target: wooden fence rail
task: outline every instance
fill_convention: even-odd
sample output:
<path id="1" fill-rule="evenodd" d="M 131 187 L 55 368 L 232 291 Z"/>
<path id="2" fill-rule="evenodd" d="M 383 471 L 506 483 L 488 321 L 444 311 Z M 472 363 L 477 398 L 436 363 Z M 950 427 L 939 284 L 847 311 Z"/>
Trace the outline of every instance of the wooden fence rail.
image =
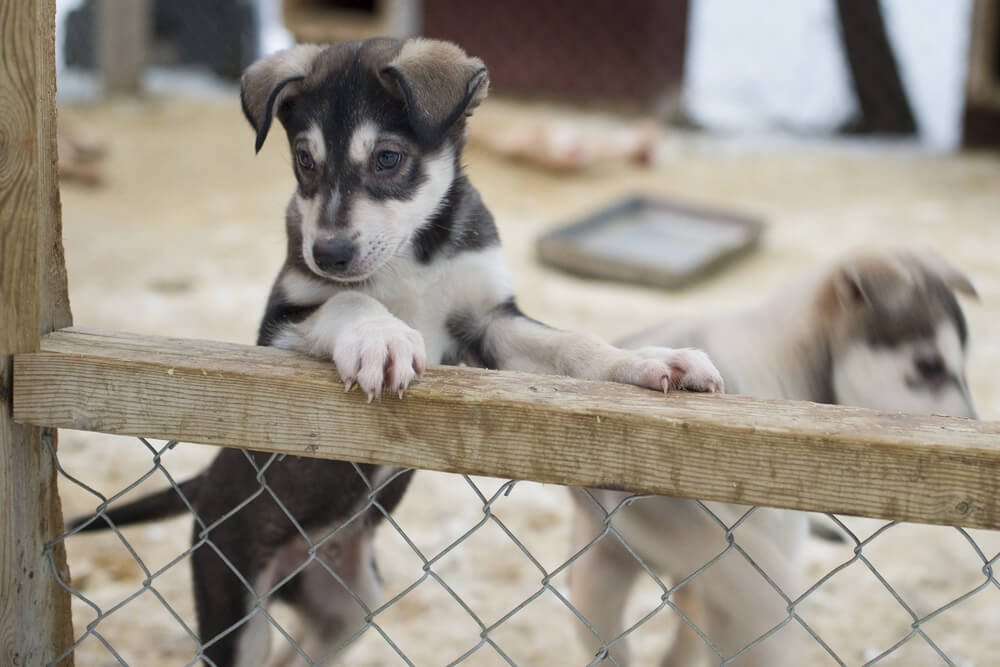
<path id="1" fill-rule="evenodd" d="M 1000 528 L 1000 423 L 721 395 L 664 394 L 618 384 L 466 368 L 433 367 L 401 400 L 394 396 L 369 404 L 360 392 L 345 393 L 332 364 L 280 350 L 204 341 L 162 338 L 71 328 L 44 336 L 40 351 L 14 357 L 14 418 L 25 423 L 255 449 L 299 455 L 732 502 L 982 528 Z"/>

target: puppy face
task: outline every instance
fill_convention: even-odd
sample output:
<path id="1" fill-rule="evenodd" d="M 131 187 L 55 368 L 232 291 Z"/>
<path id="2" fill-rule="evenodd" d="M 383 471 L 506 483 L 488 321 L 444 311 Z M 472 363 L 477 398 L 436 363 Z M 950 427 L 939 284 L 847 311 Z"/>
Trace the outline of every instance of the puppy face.
<path id="1" fill-rule="evenodd" d="M 400 102 L 389 98 L 381 88 L 372 88 L 377 103 L 359 111 L 346 104 L 334 104 L 329 101 L 337 97 L 351 99 L 339 80 L 334 87 L 341 90 L 319 90 L 305 96 L 290 110 L 285 120 L 293 159 L 293 168 L 298 184 L 292 205 L 294 209 L 292 236 L 298 236 L 303 261 L 313 273 L 340 282 L 364 281 L 397 254 L 406 250 L 416 231 L 428 223 L 441 205 L 456 173 L 456 147 L 448 140 L 429 150 L 421 147 L 408 125 Z"/>
<path id="2" fill-rule="evenodd" d="M 952 322 L 942 320 L 929 336 L 899 342 L 893 345 L 873 345 L 867 341 L 856 341 L 848 345 L 835 359 L 833 373 L 834 389 L 839 403 L 887 411 L 898 411 L 922 414 L 937 414 L 976 418 L 976 411 L 968 389 L 964 368 L 965 350 L 957 328 Z"/>
<path id="3" fill-rule="evenodd" d="M 485 96 L 486 76 L 481 61 L 468 57 L 453 45 L 429 40 L 371 40 L 366 42 L 342 43 L 328 48 L 298 47 L 251 66 L 243 80 L 244 109 L 258 133 L 259 147 L 274 114 L 285 127 L 292 156 L 292 167 L 298 185 L 287 213 L 290 248 L 313 274 L 338 282 L 363 282 L 397 255 L 408 252 L 418 231 L 432 224 L 458 171 L 458 156 L 464 134 L 464 115 Z"/>
<path id="4" fill-rule="evenodd" d="M 955 294 L 956 290 L 975 296 L 971 283 L 936 257 L 933 262 L 911 254 L 864 259 L 852 263 L 834 279 L 841 321 L 832 352 L 834 392 L 839 403 L 889 411 L 946 415 L 976 418 L 976 411 L 967 385 L 965 366 L 968 332 L 965 318 Z"/>

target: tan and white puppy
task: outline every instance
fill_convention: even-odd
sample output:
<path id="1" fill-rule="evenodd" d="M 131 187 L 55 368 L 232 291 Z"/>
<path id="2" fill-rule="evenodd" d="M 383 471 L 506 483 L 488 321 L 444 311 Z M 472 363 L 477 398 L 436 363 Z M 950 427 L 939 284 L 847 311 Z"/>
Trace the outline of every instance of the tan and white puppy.
<path id="1" fill-rule="evenodd" d="M 809 400 L 886 410 L 977 417 L 964 372 L 968 328 L 955 294 L 977 295 L 967 278 L 936 255 L 885 251 L 848 256 L 823 273 L 788 283 L 772 299 L 746 312 L 686 323 L 668 322 L 622 340 L 622 346 L 694 345 L 708 352 L 723 374 L 729 392 L 772 398 Z M 680 588 L 670 597 L 726 658 L 734 655 L 787 617 L 786 603 L 740 555 L 732 552 Z M 615 511 L 612 522 L 637 555 L 654 571 L 680 583 L 727 547 L 725 532 L 694 500 L 647 496 Z M 623 608 L 642 565 L 611 534 L 600 540 L 577 560 L 571 572 L 572 600 L 608 644 L 624 631 Z M 796 593 L 799 552 L 807 535 L 807 514 L 760 508 L 735 533 L 736 540 L 784 591 Z M 682 623 L 662 665 L 688 667 L 719 661 L 702 638 Z M 734 665 L 798 665 L 788 627 L 742 654 Z M 572 490 L 577 503 L 574 530 L 575 549 L 580 550 L 604 531 L 604 514 L 583 489 Z M 711 509 L 729 526 L 741 517 L 748 507 L 710 502 Z M 626 493 L 594 489 L 589 492 L 609 512 L 629 497 Z M 609 652 L 622 665 L 628 664 L 628 648 L 620 641 Z M 586 630 L 585 639 L 597 649 L 599 642 Z"/>
<path id="2" fill-rule="evenodd" d="M 461 169 L 466 117 L 488 94 L 486 66 L 451 43 L 422 39 L 375 39 L 328 46 L 300 45 L 251 65 L 243 77 L 242 102 L 260 149 L 276 116 L 287 132 L 296 187 L 286 211 L 287 256 L 273 286 L 259 331 L 258 344 L 297 350 L 332 362 L 348 389 L 357 386 L 371 399 L 386 391 L 400 395 L 429 364 L 461 364 L 627 383 L 655 389 L 722 390 L 722 378 L 703 352 L 655 347 L 624 351 L 589 335 L 553 329 L 521 314 L 492 217 Z M 275 598 L 292 604 L 311 633 L 300 645 L 313 662 L 333 657 L 361 629 L 380 596 L 370 541 L 376 524 L 398 503 L 411 476 L 391 468 L 294 457 L 271 461 L 268 455 L 223 449 L 205 472 L 180 486 L 206 527 L 195 528 L 192 568 L 203 658 L 217 667 L 262 665 L 268 657 L 269 624 L 262 610 Z M 186 504 L 171 490 L 101 514 L 119 525 L 186 511 Z M 105 524 L 89 519 L 79 529 Z"/>

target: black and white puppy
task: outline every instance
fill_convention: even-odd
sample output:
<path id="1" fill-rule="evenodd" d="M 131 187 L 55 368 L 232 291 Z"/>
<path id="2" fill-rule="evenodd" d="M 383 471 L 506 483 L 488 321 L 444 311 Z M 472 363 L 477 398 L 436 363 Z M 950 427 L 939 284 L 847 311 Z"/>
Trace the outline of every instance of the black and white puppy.
<path id="1" fill-rule="evenodd" d="M 462 171 L 460 157 L 465 140 L 465 118 L 487 95 L 488 77 L 484 64 L 452 44 L 438 41 L 377 39 L 329 46 L 300 45 L 253 64 L 243 76 L 242 102 L 260 149 L 276 116 L 287 131 L 297 186 L 286 213 L 287 257 L 273 286 L 257 342 L 332 360 L 348 389 L 355 385 L 371 399 L 386 390 L 400 395 L 428 364 L 460 364 L 622 382 L 655 389 L 722 390 L 722 378 L 702 351 L 651 347 L 627 352 L 587 335 L 553 329 L 523 315 L 518 309 L 492 217 Z M 195 550 L 192 564 L 200 634 L 206 660 L 220 667 L 264 664 L 268 654 L 268 621 L 258 610 L 273 596 L 293 604 L 310 632 L 300 644 L 312 660 L 321 660 L 359 629 L 380 593 L 371 550 L 371 535 L 381 514 L 373 508 L 322 543 L 314 562 L 284 582 L 308 557 L 307 542 L 270 493 L 264 493 L 208 531 L 211 543 Z M 260 488 L 259 475 L 312 539 L 328 535 L 369 502 L 370 488 L 350 463 L 287 457 L 259 472 L 239 450 L 223 450 L 205 472 L 182 486 L 202 520 L 210 526 Z M 132 523 L 183 511 L 184 505 L 170 490 L 106 513 L 116 523 Z M 410 476 L 387 467 L 361 466 L 383 507 L 390 512 L 402 495 Z M 253 453 L 258 467 L 269 457 Z"/>

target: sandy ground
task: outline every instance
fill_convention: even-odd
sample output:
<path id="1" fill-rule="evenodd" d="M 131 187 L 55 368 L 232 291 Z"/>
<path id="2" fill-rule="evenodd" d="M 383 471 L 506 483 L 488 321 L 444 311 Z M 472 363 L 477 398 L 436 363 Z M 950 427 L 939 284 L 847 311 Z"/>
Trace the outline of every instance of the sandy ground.
<path id="1" fill-rule="evenodd" d="M 674 135 L 665 139 L 653 170 L 614 163 L 572 177 L 512 163 L 471 148 L 467 154 L 468 171 L 498 220 L 524 311 L 552 324 L 617 337 L 663 318 L 714 311 L 749 302 L 806 269 L 859 245 L 903 244 L 936 248 L 971 273 L 983 298 L 966 306 L 973 340 L 969 376 L 983 418 L 1000 419 L 1000 265 L 1000 155 L 929 156 L 901 146 L 841 145 L 710 140 Z M 63 191 L 65 238 L 74 319 L 80 325 L 145 333 L 252 343 L 267 291 L 284 253 L 282 212 L 292 187 L 284 138 L 278 135 L 254 158 L 251 134 L 234 99 L 198 102 L 161 98 L 68 109 L 81 128 L 109 142 L 108 186 L 94 190 L 68 184 Z M 677 293 L 576 279 L 534 263 L 533 240 L 544 230 L 637 190 L 757 214 L 771 225 L 760 250 L 723 273 Z M 983 583 L 982 562 L 968 542 L 954 529 L 907 525 L 894 527 L 864 551 L 883 576 L 921 616 Z M 857 562 L 827 581 L 800 609 L 803 616 L 846 664 L 862 664 L 907 635 L 911 619 L 870 571 Z M 434 568 L 488 625 L 537 591 L 542 575 L 495 524 L 489 523 Z M 378 619 L 387 634 L 415 665 L 445 665 L 478 643 L 479 628 L 437 582 L 428 579 Z M 433 556 L 482 517 L 482 503 L 469 483 L 457 476 L 421 472 L 398 511 L 397 521 L 423 553 Z M 579 621 L 548 591 L 490 634 L 512 660 L 523 665 L 581 665 L 589 660 L 575 638 Z M 105 619 L 97 629 L 129 665 L 175 665 L 190 662 L 195 643 L 148 591 Z M 545 568 L 553 569 L 569 555 L 569 498 L 562 488 L 522 482 L 493 506 L 496 513 Z M 1000 589 L 992 585 L 927 624 L 926 631 L 958 665 L 993 665 L 1000 654 Z M 74 537 L 68 544 L 74 586 L 105 611 L 138 589 L 145 575 L 114 534 Z M 116 493 L 151 467 L 151 455 L 136 440 L 64 431 L 60 455 L 65 468 L 104 494 Z M 161 568 L 187 547 L 189 518 L 125 530 L 126 537 L 151 572 Z M 420 561 L 392 529 L 382 529 L 376 545 L 389 597 L 420 578 Z M 189 626 L 195 625 L 185 560 L 155 579 L 155 589 Z M 394 665 L 402 662 L 379 635 L 370 631 L 348 653 L 346 665 Z M 806 578 L 811 583 L 852 555 L 846 546 L 817 542 L 809 545 Z M 192 475 L 214 454 L 211 448 L 183 444 L 163 458 L 175 478 Z M 652 665 L 671 620 L 663 613 L 635 634 L 639 665 Z M 944 662 L 917 636 L 883 664 L 935 666 Z M 71 517 L 93 510 L 96 499 L 62 479 L 64 510 Z M 118 664 L 93 636 L 77 650 L 77 665 Z M 973 536 L 989 558 L 1000 550 L 1000 535 L 974 531 Z M 486 645 L 471 656 L 470 665 L 504 664 L 499 654 Z M 75 630 L 81 635 L 95 613 L 79 600 L 74 605 Z M 816 644 L 800 664 L 836 664 Z M 629 612 L 637 619 L 656 598 L 641 594 Z M 853 523 L 865 536 L 882 522 L 858 520 Z M 476 479 L 488 498 L 502 483 Z M 480 123 L 506 109 L 486 103 Z M 137 494 L 164 485 L 156 474 Z M 565 577 L 555 578 L 556 588 L 566 592 Z"/>

